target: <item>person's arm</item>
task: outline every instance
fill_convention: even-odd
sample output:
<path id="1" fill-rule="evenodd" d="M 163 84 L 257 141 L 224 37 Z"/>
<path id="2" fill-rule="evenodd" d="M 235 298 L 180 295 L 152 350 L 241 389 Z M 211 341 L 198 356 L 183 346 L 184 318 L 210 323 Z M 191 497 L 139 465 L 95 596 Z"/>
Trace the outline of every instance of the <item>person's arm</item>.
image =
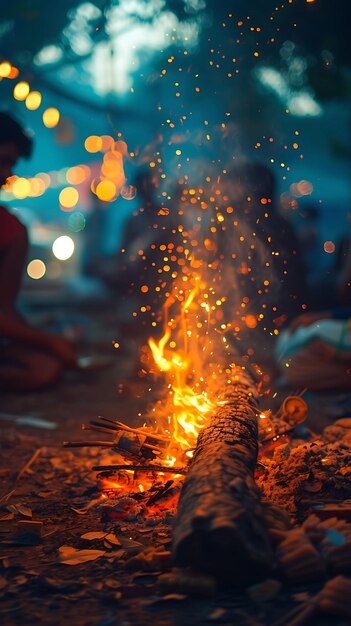
<path id="1" fill-rule="evenodd" d="M 320 320 L 327 319 L 332 319 L 332 310 L 324 310 L 326 311 L 312 312 L 308 312 L 300 315 L 293 319 L 288 329 L 291 333 L 295 332 L 300 326 L 306 327 L 311 325 L 316 322 Z"/>
<path id="2" fill-rule="evenodd" d="M 14 314 L 12 315 L 7 314 L 0 310 L 0 336 L 28 345 L 46 350 L 54 354 L 68 367 L 74 367 L 78 364 L 74 348 L 71 343 L 64 338 L 33 328 Z"/>
<path id="3" fill-rule="evenodd" d="M 295 332 L 297 328 L 302 326 L 306 327 L 311 325 L 316 322 L 327 319 L 342 320 L 346 319 L 351 318 L 351 307 L 336 307 L 328 310 L 313 312 L 304 313 L 293 319 L 289 327 L 289 332 Z"/>

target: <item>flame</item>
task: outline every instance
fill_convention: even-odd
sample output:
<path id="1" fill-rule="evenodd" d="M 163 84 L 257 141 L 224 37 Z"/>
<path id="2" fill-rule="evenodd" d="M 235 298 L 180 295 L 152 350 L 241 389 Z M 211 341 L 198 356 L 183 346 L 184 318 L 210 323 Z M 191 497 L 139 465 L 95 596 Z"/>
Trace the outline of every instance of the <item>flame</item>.
<path id="1" fill-rule="evenodd" d="M 198 284 L 189 293 L 182 305 L 179 317 L 180 322 L 178 332 L 176 326 L 177 341 L 171 341 L 172 335 L 171 329 L 168 325 L 161 338 L 157 343 L 153 338 L 149 338 L 149 345 L 155 363 L 161 372 L 166 373 L 169 391 L 164 410 L 168 417 L 168 428 L 171 432 L 172 439 L 166 460 L 162 459 L 163 463 L 172 466 L 178 461 L 182 461 L 185 453 L 189 452 L 195 445 L 199 432 L 207 423 L 209 413 L 214 410 L 218 403 L 211 399 L 206 391 L 200 389 L 205 380 L 201 377 L 201 359 L 204 355 L 198 355 L 193 345 L 189 345 L 193 332 L 188 327 L 188 321 L 187 314 L 199 290 Z M 182 345 L 181 349 L 174 349 L 178 342 Z M 209 307 L 201 308 L 209 315 Z"/>
<path id="2" fill-rule="evenodd" d="M 118 477 L 111 477 L 109 478 L 105 477 L 100 479 L 100 484 L 102 493 L 106 498 L 108 493 L 119 495 L 126 493 L 143 493 L 149 489 L 154 483 L 154 478 L 147 475 L 146 474 L 141 477 L 136 478 L 134 471 L 128 470 L 119 471 Z"/>

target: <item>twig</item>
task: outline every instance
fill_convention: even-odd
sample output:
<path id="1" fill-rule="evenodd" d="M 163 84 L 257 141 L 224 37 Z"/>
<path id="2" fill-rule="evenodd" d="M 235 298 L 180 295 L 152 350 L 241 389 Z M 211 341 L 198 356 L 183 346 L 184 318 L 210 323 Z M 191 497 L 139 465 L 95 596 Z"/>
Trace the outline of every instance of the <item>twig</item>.
<path id="1" fill-rule="evenodd" d="M 63 447 L 66 448 L 91 447 L 108 447 L 113 448 L 117 450 L 122 450 L 126 452 L 132 453 L 132 451 L 120 445 L 119 446 L 119 441 L 110 442 L 106 441 L 93 440 L 95 441 L 75 442 L 63 442 Z M 140 451 L 146 448 L 158 454 L 162 454 L 163 451 L 155 445 L 147 443 L 140 443 Z M 98 430 L 104 432 L 106 431 L 102 426 L 101 428 L 87 425 L 82 425 L 84 426 L 83 430 Z"/>
<path id="2" fill-rule="evenodd" d="M 167 494 L 167 493 L 171 488 L 173 484 L 173 480 L 168 480 L 163 487 L 162 487 L 153 495 L 146 501 L 146 506 L 152 505 L 160 499 Z"/>
<path id="3" fill-rule="evenodd" d="M 41 448 L 38 448 L 26 464 L 20 471 L 17 476 L 15 480 L 15 482 L 20 479 L 23 475 L 32 465 L 36 460 L 40 454 L 41 452 Z"/>
<path id="4" fill-rule="evenodd" d="M 92 423 L 90 424 L 82 424 L 81 427 L 82 430 L 87 430 L 94 431 L 103 432 L 111 434 L 111 433 L 115 433 L 114 429 L 110 428 L 100 425 L 96 425 Z"/>
<path id="5" fill-rule="evenodd" d="M 119 427 L 117 428 L 123 430 L 146 436 L 147 438 L 151 438 L 166 442 L 170 440 L 170 438 L 166 436 L 161 435 L 148 432 L 142 429 L 132 428 L 121 422 L 100 416 L 99 415 L 99 419 L 107 421 Z"/>
<path id="6" fill-rule="evenodd" d="M 7 493 L 5 493 L 2 497 L 1 495 L 0 502 L 1 502 L 9 500 L 12 495 L 16 492 L 16 489 L 14 489 Z"/>

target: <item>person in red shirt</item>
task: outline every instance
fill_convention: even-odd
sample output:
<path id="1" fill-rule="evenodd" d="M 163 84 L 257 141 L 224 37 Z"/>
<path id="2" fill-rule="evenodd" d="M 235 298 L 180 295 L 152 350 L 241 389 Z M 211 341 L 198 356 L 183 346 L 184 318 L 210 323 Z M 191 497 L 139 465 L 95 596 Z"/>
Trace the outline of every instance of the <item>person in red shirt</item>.
<path id="1" fill-rule="evenodd" d="M 64 367 L 76 367 L 77 361 L 74 348 L 65 338 L 34 328 L 25 321 L 16 307 L 16 302 L 20 287 L 28 250 L 28 237 L 26 227 L 12 214 L 4 206 L 0 206 L 0 388 L 11 390 L 35 390 L 52 384 L 57 381 Z M 5 185 L 20 157 L 29 158 L 32 150 L 32 139 L 15 119 L 6 113 L 0 112 L 0 187 Z"/>

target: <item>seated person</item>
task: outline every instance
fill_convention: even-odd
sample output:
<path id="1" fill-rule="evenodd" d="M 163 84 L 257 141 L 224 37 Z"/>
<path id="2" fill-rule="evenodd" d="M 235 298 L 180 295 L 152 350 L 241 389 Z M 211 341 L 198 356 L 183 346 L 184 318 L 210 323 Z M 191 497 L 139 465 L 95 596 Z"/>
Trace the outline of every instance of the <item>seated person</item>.
<path id="1" fill-rule="evenodd" d="M 225 313 L 228 318 L 231 314 L 232 325 L 240 327 L 240 338 L 242 345 L 246 344 L 271 356 L 276 334 L 301 312 L 306 301 L 305 268 L 298 240 L 290 222 L 282 216 L 275 200 L 275 178 L 270 169 L 259 163 L 249 161 L 236 164 L 229 172 L 225 192 L 231 205 L 228 218 L 226 215 L 227 209 L 223 204 L 223 226 L 216 225 L 217 235 L 217 248 L 225 265 L 222 284 L 227 291 L 226 296 Z M 245 314 L 245 323 L 241 322 Z"/>
<path id="2" fill-rule="evenodd" d="M 280 335 L 276 348 L 276 354 L 285 382 L 294 387 L 306 388 L 313 391 L 327 391 L 331 390 L 346 391 L 351 390 L 351 307 L 341 307 L 320 312 L 314 312 L 306 313 L 296 318 L 287 330 Z"/>
<path id="3" fill-rule="evenodd" d="M 57 381 L 63 367 L 76 367 L 76 356 L 72 345 L 64 338 L 31 327 L 22 317 L 15 307 L 28 250 L 28 239 L 25 226 L 4 207 L 0 205 L 0 387 L 11 390 L 32 390 L 44 387 Z M 0 186 L 4 185 L 12 173 L 13 168 L 20 157 L 28 158 L 31 153 L 32 141 L 15 119 L 4 113 L 0 113 Z"/>

